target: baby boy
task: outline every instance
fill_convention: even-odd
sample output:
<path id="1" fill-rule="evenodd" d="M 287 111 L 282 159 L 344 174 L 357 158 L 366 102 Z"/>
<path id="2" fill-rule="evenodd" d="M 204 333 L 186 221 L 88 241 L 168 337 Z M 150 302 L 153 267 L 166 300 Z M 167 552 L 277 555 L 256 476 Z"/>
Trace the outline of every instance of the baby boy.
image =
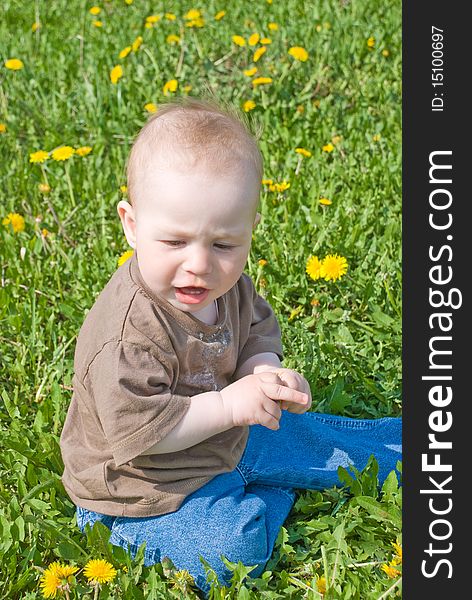
<path id="1" fill-rule="evenodd" d="M 279 530 L 294 503 L 296 488 L 319 489 L 338 484 L 337 466 L 363 468 L 372 453 L 378 458 L 382 479 L 396 466 L 401 442 L 400 419 L 358 420 L 312 413 L 310 388 L 303 374 L 281 367 L 283 357 L 279 326 L 271 307 L 256 291 L 250 277 L 243 272 L 249 252 L 253 232 L 259 221 L 258 205 L 262 175 L 262 158 L 256 142 L 240 117 L 209 102 L 189 99 L 162 105 L 140 131 L 132 147 L 127 168 L 129 201 L 120 201 L 117 208 L 128 244 L 134 249 L 133 257 L 116 270 L 86 317 L 77 340 L 74 365 L 74 392 L 61 437 L 65 489 L 77 507 L 77 518 L 80 529 L 100 519 L 111 531 L 110 541 L 134 552 L 145 542 L 145 564 L 153 564 L 168 556 L 179 569 L 188 569 L 204 594 L 210 590 L 200 556 L 210 564 L 223 584 L 231 575 L 220 556 L 255 567 L 252 575 L 260 575 L 272 551 Z"/>

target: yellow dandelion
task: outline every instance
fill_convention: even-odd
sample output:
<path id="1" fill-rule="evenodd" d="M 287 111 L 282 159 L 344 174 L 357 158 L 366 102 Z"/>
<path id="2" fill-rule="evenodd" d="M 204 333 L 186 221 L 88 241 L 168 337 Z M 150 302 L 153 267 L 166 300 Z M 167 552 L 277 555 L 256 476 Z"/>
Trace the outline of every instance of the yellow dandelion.
<path id="1" fill-rule="evenodd" d="M 124 194 L 128 193 L 127 192 L 127 187 L 126 185 L 122 185 L 121 187 L 120 185 L 120 191 Z"/>
<path id="2" fill-rule="evenodd" d="M 98 28 L 102 27 L 103 26 L 103 22 L 99 20 L 94 20 L 92 23 L 92 25 Z"/>
<path id="3" fill-rule="evenodd" d="M 389 50 L 385 49 L 383 51 L 382 49 L 382 54 L 384 57 L 388 57 L 390 53 Z"/>
<path id="4" fill-rule="evenodd" d="M 275 191 L 279 192 L 283 192 L 288 189 L 289 189 L 291 184 L 288 182 L 284 180 L 280 183 L 277 183 L 274 185 L 275 189 Z"/>
<path id="5" fill-rule="evenodd" d="M 270 38 L 264 37 L 262 39 L 261 37 L 260 43 L 264 45 L 268 45 L 272 43 L 272 40 Z"/>
<path id="6" fill-rule="evenodd" d="M 369 48 L 373 48 L 375 45 L 375 38 L 373 37 L 369 37 L 367 41 L 367 45 Z"/>
<path id="7" fill-rule="evenodd" d="M 317 577 L 316 582 L 317 591 L 321 594 L 325 594 L 326 592 L 326 578 L 324 575 L 320 577 Z"/>
<path id="8" fill-rule="evenodd" d="M 330 153 L 334 150 L 334 146 L 332 143 L 328 143 L 322 147 L 322 151 L 329 153 Z"/>
<path id="9" fill-rule="evenodd" d="M 243 110 L 246 112 L 248 112 L 252 110 L 256 107 L 256 103 L 252 100 L 247 100 L 243 105 Z"/>
<path id="10" fill-rule="evenodd" d="M 314 298 L 310 301 L 310 305 L 316 307 L 314 306 L 318 306 L 320 305 L 320 301 L 316 298 Z"/>
<path id="11" fill-rule="evenodd" d="M 146 22 L 144 26 L 147 29 L 149 29 L 153 27 L 153 23 L 149 22 Z"/>
<path id="12" fill-rule="evenodd" d="M 306 273 L 314 280 L 318 280 L 321 276 L 321 262 L 317 256 L 310 256 L 307 261 L 306 266 Z"/>
<path id="13" fill-rule="evenodd" d="M 119 267 L 120 266 L 123 265 L 127 260 L 133 256 L 134 252 L 134 250 L 127 250 L 119 257 L 117 262 Z"/>
<path id="14" fill-rule="evenodd" d="M 164 15 L 166 19 L 172 21 L 176 20 L 176 15 L 172 13 L 165 13 L 165 15 Z"/>
<path id="15" fill-rule="evenodd" d="M 29 162 L 34 163 L 41 163 L 45 162 L 48 158 L 49 157 L 49 153 L 43 150 L 40 150 L 29 154 Z"/>
<path id="16" fill-rule="evenodd" d="M 186 26 L 187 27 L 203 27 L 205 23 L 204 19 L 201 17 L 195 19 L 187 21 Z"/>
<path id="17" fill-rule="evenodd" d="M 44 227 L 41 231 L 41 236 L 44 238 L 46 238 L 49 234 L 50 236 L 50 232 L 45 228 Z"/>
<path id="18" fill-rule="evenodd" d="M 324 197 L 319 199 L 319 202 L 321 205 L 328 206 L 332 204 L 332 201 L 329 199 Z"/>
<path id="19" fill-rule="evenodd" d="M 131 46 L 132 46 L 132 51 L 135 52 L 139 49 L 142 44 L 143 40 L 143 38 L 142 36 L 138 36 L 133 42 Z"/>
<path id="20" fill-rule="evenodd" d="M 120 59 L 126 58 L 129 54 L 131 52 L 132 48 L 131 46 L 127 46 L 122 50 L 120 51 L 119 56 Z"/>
<path id="21" fill-rule="evenodd" d="M 10 59 L 6 60 L 4 64 L 7 69 L 12 70 L 19 70 L 23 68 L 24 67 L 24 63 L 19 59 L 13 58 L 14 59 Z"/>
<path id="22" fill-rule="evenodd" d="M 400 575 L 400 571 L 393 566 L 385 564 L 384 563 L 381 567 L 382 570 L 386 573 L 389 578 L 394 578 Z"/>
<path id="23" fill-rule="evenodd" d="M 46 194 L 50 192 L 51 190 L 51 188 L 49 184 L 43 182 L 38 184 L 38 189 L 40 193 Z"/>
<path id="24" fill-rule="evenodd" d="M 243 47 L 246 45 L 246 41 L 245 40 L 242 36 L 238 35 L 233 35 L 232 37 L 232 41 L 237 45 L 241 47 Z"/>
<path id="25" fill-rule="evenodd" d="M 348 264 L 346 258 L 342 256 L 335 254 L 334 255 L 328 254 L 322 261 L 320 271 L 320 275 L 327 281 L 335 281 L 343 276 L 347 272 Z"/>
<path id="26" fill-rule="evenodd" d="M 393 542 L 392 544 L 395 550 L 395 551 L 396 557 L 395 555 L 396 564 L 402 564 L 402 547 L 400 544 Z"/>
<path id="27" fill-rule="evenodd" d="M 90 8 L 89 12 L 90 14 L 95 16 L 101 13 L 101 8 L 97 6 L 94 6 Z"/>
<path id="28" fill-rule="evenodd" d="M 268 22 L 268 29 L 271 31 L 277 31 L 279 28 L 278 24 L 274 22 L 270 22 L 269 24 Z"/>
<path id="29" fill-rule="evenodd" d="M 260 46 L 254 53 L 253 58 L 253 62 L 257 62 L 264 53 L 266 52 L 267 48 L 266 46 Z"/>
<path id="30" fill-rule="evenodd" d="M 185 93 L 189 93 L 192 89 L 192 85 L 186 85 L 182 88 L 184 92 Z"/>
<path id="31" fill-rule="evenodd" d="M 373 141 L 376 142 L 380 141 L 381 137 L 380 134 L 375 134 L 372 138 Z"/>
<path id="32" fill-rule="evenodd" d="M 174 34 L 169 34 L 166 39 L 167 43 L 171 44 L 175 44 L 180 42 L 180 37 Z"/>
<path id="33" fill-rule="evenodd" d="M 273 180 L 271 179 L 262 179 L 261 183 L 263 184 L 261 185 L 271 185 L 273 184 Z"/>
<path id="34" fill-rule="evenodd" d="M 251 77 L 256 74 L 258 70 L 257 67 L 254 67 L 250 69 L 247 69 L 243 71 L 244 75 Z"/>
<path id="35" fill-rule="evenodd" d="M 258 265 L 262 267 L 263 267 L 268 264 L 268 261 L 265 259 L 261 259 L 258 261 Z"/>
<path id="36" fill-rule="evenodd" d="M 123 69 L 121 65 L 116 65 L 111 69 L 110 74 L 110 80 L 112 84 L 116 84 L 118 81 L 123 75 Z"/>
<path id="37" fill-rule="evenodd" d="M 272 78 L 268 77 L 259 77 L 253 80 L 252 81 L 252 85 L 255 87 L 259 85 L 269 84 L 273 82 Z"/>
<path id="38" fill-rule="evenodd" d="M 17 213 L 10 213 L 2 220 L 2 224 L 6 226 L 11 225 L 12 229 L 13 229 L 13 233 L 18 233 L 25 230 L 25 221 L 23 216 Z"/>
<path id="39" fill-rule="evenodd" d="M 303 148 L 299 148 L 301 147 L 295 149 L 295 152 L 306 157 L 311 157 L 312 155 L 313 154 L 309 151 Z"/>
<path id="40" fill-rule="evenodd" d="M 40 22 L 34 22 L 31 27 L 31 29 L 33 33 L 37 31 L 41 26 Z"/>
<path id="41" fill-rule="evenodd" d="M 295 59 L 302 62 L 308 61 L 307 60 L 309 56 L 308 53 L 303 47 L 295 46 L 296 47 L 291 47 L 288 51 L 289 55 L 290 55 Z"/>
<path id="42" fill-rule="evenodd" d="M 260 35 L 257 33 L 253 33 L 248 39 L 248 43 L 250 46 L 254 46 L 258 43 L 260 39 Z"/>
<path id="43" fill-rule="evenodd" d="M 84 572 L 85 575 L 90 582 L 97 583 L 106 583 L 112 581 L 115 577 L 117 573 L 113 566 L 107 561 L 102 559 L 101 559 L 92 559 L 85 565 Z"/>
<path id="44" fill-rule="evenodd" d="M 193 20 L 201 18 L 202 15 L 200 10 L 196 9 L 191 9 L 184 15 L 184 19 L 189 20 Z"/>
<path id="45" fill-rule="evenodd" d="M 337 144 L 342 140 L 342 136 L 338 135 L 336 135 L 332 137 L 332 142 L 335 146 Z"/>
<path id="46" fill-rule="evenodd" d="M 127 5 L 131 5 L 132 4 L 134 0 L 125 0 L 125 2 Z"/>
<path id="47" fill-rule="evenodd" d="M 87 156 L 92 150 L 92 147 L 88 146 L 84 146 L 76 149 L 75 152 L 78 156 L 83 157 Z"/>
<path id="48" fill-rule="evenodd" d="M 53 159 L 54 160 L 59 161 L 63 161 L 67 160 L 71 157 L 72 157 L 74 153 L 74 149 L 70 146 L 65 145 L 60 147 L 53 150 L 51 155 Z"/>
<path id="49" fill-rule="evenodd" d="M 319 24 L 317 24 L 315 28 L 316 31 L 319 32 L 322 30 L 322 26 Z"/>
<path id="50" fill-rule="evenodd" d="M 159 15 L 150 15 L 145 19 L 146 23 L 148 23 L 155 24 L 161 20 L 161 16 Z"/>
<path id="51" fill-rule="evenodd" d="M 44 572 L 40 580 L 40 585 L 42 593 L 45 598 L 55 598 L 62 584 L 61 578 L 59 576 L 57 567 L 59 566 L 59 562 L 55 562 L 50 565 Z"/>
<path id="52" fill-rule="evenodd" d="M 144 108 L 147 112 L 151 113 L 155 113 L 157 111 L 157 107 L 155 103 L 148 103 L 144 105 Z"/>
<path id="53" fill-rule="evenodd" d="M 163 91 L 164 95 L 168 95 L 169 92 L 174 92 L 176 91 L 178 86 L 178 82 L 175 78 L 171 80 L 167 81 L 163 87 Z"/>
<path id="54" fill-rule="evenodd" d="M 6 131 L 7 127 L 4 123 L 0 123 L 0 133 L 5 133 Z"/>
<path id="55" fill-rule="evenodd" d="M 214 19 L 217 21 L 221 20 L 226 14 L 226 11 L 222 10 L 223 11 L 220 11 L 215 15 Z"/>

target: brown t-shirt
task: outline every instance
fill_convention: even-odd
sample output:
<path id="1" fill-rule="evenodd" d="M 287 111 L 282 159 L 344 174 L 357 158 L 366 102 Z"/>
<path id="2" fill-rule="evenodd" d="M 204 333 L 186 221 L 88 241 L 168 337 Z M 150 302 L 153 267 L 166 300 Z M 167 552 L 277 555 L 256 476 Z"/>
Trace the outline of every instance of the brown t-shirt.
<path id="1" fill-rule="evenodd" d="M 283 358 L 279 326 L 270 305 L 256 293 L 250 277 L 244 273 L 233 287 L 218 299 L 218 322 L 214 325 L 207 325 L 190 314 L 179 310 L 152 292 L 142 280 L 136 254 L 116 270 L 87 315 L 78 335 L 74 363 L 73 394 L 61 436 L 60 445 L 65 468 L 62 479 L 65 489 L 75 504 L 87 509 L 110 515 L 140 517 L 160 515 L 177 510 L 185 498 L 218 474 L 233 470 L 241 458 L 247 441 L 248 427 L 234 427 L 179 452 L 139 456 L 145 451 L 165 437 L 184 416 L 190 405 L 190 397 L 204 392 L 221 390 L 232 382 L 235 370 L 250 357 L 261 352 L 273 352 Z"/>

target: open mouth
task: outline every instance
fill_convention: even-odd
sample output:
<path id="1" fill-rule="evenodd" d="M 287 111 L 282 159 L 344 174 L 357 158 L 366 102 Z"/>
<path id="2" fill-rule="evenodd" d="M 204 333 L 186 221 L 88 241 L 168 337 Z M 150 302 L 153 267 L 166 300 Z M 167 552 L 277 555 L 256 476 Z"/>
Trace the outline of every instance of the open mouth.
<path id="1" fill-rule="evenodd" d="M 207 297 L 209 293 L 209 289 L 198 287 L 185 287 L 179 288 L 175 287 L 175 294 L 178 301 L 187 304 L 197 304 L 203 302 Z"/>

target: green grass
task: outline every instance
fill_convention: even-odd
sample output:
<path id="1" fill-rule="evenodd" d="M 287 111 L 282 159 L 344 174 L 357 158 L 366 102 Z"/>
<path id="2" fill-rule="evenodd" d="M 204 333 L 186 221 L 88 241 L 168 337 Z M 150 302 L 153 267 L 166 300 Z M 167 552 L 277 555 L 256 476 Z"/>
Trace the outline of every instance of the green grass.
<path id="1" fill-rule="evenodd" d="M 212 19 L 225 3 L 206 1 L 203 28 L 185 28 L 183 16 L 189 9 L 204 7 L 182 2 L 114 1 L 96 3 L 103 9 L 99 17 L 88 14 L 92 1 L 21 2 L 5 0 L 0 28 L 0 122 L 7 127 L 0 135 L 2 181 L 0 219 L 17 212 L 25 218 L 25 230 L 15 233 L 10 225 L 1 225 L 0 346 L 1 375 L 0 594 L 1 598 L 40 598 L 39 571 L 56 559 L 83 567 L 89 558 L 110 558 L 120 572 L 114 584 L 102 588 L 99 598 L 192 598 L 181 577 L 165 564 L 147 568 L 107 544 L 105 531 L 98 527 L 85 540 L 75 525 L 74 508 L 60 482 L 62 467 L 58 441 L 70 397 L 75 339 L 88 309 L 115 269 L 118 257 L 127 247 L 116 211 L 129 145 L 146 118 L 145 103 L 162 101 L 164 82 L 177 77 L 180 95 L 200 95 L 209 84 L 220 98 L 241 105 L 251 98 L 257 105 L 248 115 L 264 125 L 260 144 L 265 158 L 265 178 L 291 183 L 282 194 L 265 189 L 261 197 L 262 222 L 256 231 L 247 270 L 276 312 L 282 329 L 286 366 L 302 370 L 312 386 L 314 411 L 371 418 L 401 414 L 401 5 L 371 0 L 341 0 L 231 2 L 222 21 Z M 378 494 L 374 462 L 349 488 L 302 492 L 280 535 L 265 575 L 242 585 L 243 569 L 237 566 L 231 591 L 214 587 L 215 598 L 321 598 L 315 581 L 324 574 L 328 583 L 324 599 L 380 600 L 401 593 L 399 577 L 389 578 L 380 567 L 394 556 L 392 542 L 400 541 L 401 490 L 392 476 Z M 257 64 L 260 75 L 273 77 L 273 84 L 254 88 L 243 70 L 251 67 L 253 48 L 238 48 L 230 39 L 235 33 L 247 37 L 255 31 L 273 40 Z M 349 272 L 336 283 L 310 279 L 304 271 L 308 256 L 345 255 Z M 60 163 L 50 159 L 42 165 L 29 163 L 29 153 L 42 149 L 49 151 L 60 145 L 92 146 L 92 153 Z M 92 598 L 93 592 L 79 573 L 70 597 Z M 176 21 L 163 19 L 151 29 L 143 28 L 146 15 L 174 12 Z M 307 63 L 296 62 L 286 53 L 291 46 L 303 46 L 310 53 Z M 142 47 L 121 61 L 117 54 L 142 34 Z M 123 65 L 124 77 L 114 86 L 108 76 L 115 64 Z M 21 58 L 25 67 L 17 72 L 2 66 L 8 58 Z M 169 45 L 165 38 L 172 33 L 184 36 L 182 45 Z M 299 159 L 296 147 L 311 150 L 312 157 Z M 336 136 L 341 136 L 330 153 L 321 149 Z M 41 194 L 38 184 L 47 181 L 52 191 Z M 33 34 L 30 26 L 39 18 L 42 27 Z M 319 204 L 320 196 L 332 200 L 330 207 Z M 268 31 L 268 22 L 278 23 L 279 31 Z M 100 29 L 91 24 L 96 18 L 104 23 Z"/>

